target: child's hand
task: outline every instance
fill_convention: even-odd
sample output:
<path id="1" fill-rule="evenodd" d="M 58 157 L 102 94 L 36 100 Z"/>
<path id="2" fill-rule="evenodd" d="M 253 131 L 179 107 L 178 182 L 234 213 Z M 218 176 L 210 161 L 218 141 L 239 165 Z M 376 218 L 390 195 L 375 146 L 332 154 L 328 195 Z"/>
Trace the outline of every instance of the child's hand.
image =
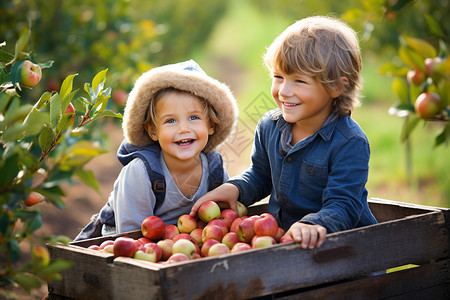
<path id="1" fill-rule="evenodd" d="M 198 208 L 204 203 L 208 201 L 214 201 L 218 203 L 221 208 L 223 208 L 223 204 L 228 204 L 225 206 L 232 209 L 238 213 L 237 204 L 237 200 L 239 196 L 239 189 L 235 185 L 228 183 L 224 183 L 213 190 L 207 193 L 202 197 L 198 199 L 192 208 L 190 214 L 193 218 L 196 216 Z"/>
<path id="2" fill-rule="evenodd" d="M 297 222 L 292 225 L 286 233 L 285 236 L 291 237 L 295 242 L 301 242 L 301 248 L 306 249 L 312 249 L 316 247 L 318 248 L 322 245 L 326 238 L 326 228 L 322 226 L 318 225 L 314 225 L 298 222 Z"/>

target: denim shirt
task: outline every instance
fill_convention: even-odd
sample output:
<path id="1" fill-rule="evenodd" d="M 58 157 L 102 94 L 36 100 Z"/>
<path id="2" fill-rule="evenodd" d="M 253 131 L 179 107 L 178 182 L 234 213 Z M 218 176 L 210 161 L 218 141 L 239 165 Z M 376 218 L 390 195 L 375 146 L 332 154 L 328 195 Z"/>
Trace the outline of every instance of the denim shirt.
<path id="1" fill-rule="evenodd" d="M 286 230 L 295 222 L 300 221 L 304 223 L 317 224 L 325 227 L 329 233 L 378 223 L 368 207 L 366 184 L 368 177 L 370 150 L 368 141 L 364 133 L 357 123 L 349 117 L 331 114 L 322 127 L 312 135 L 291 146 L 291 124 L 285 121 L 279 108 L 266 112 L 259 122 L 256 129 L 250 167 L 243 173 L 230 179 L 229 182 L 237 186 L 240 192 L 239 201 L 247 206 L 270 195 L 268 211 L 277 218 L 280 225 Z"/>

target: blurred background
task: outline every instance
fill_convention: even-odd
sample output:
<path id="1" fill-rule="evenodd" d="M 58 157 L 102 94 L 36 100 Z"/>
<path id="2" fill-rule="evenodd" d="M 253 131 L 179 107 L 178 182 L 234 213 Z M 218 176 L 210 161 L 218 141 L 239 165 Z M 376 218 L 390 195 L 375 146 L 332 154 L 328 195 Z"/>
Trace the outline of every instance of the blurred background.
<path id="1" fill-rule="evenodd" d="M 108 68 L 107 84 L 112 87 L 112 109 L 123 112 L 127 96 L 135 81 L 142 73 L 155 66 L 191 59 L 196 60 L 208 74 L 229 85 L 238 101 L 240 116 L 235 134 L 220 148 L 230 175 L 237 175 L 248 167 L 254 129 L 260 116 L 275 105 L 270 95 L 270 77 L 262 62 L 262 54 L 275 37 L 296 20 L 313 15 L 332 15 L 343 19 L 358 32 L 363 57 L 363 72 L 364 84 L 362 105 L 355 110 L 353 116 L 366 133 L 371 145 L 370 173 L 367 188 L 371 197 L 443 207 L 450 207 L 449 147 L 445 145 L 433 148 L 434 136 L 441 124 L 430 122 L 411 133 L 408 149 L 400 139 L 404 120 L 387 112 L 398 100 L 392 89 L 392 77 L 381 75 L 380 68 L 387 63 L 401 63 L 397 53 L 402 34 L 428 39 L 437 45 L 437 41 L 432 39 L 423 17 L 424 13 L 431 14 L 448 33 L 450 29 L 448 18 L 450 7 L 448 0 L 352 0 L 330 1 L 300 0 L 211 0 L 205 1 L 101 0 L 53 0 L 37 1 L 13 0 L 0 3 L 0 40 L 9 43 L 5 48 L 12 47 L 24 25 L 31 27 L 31 49 L 39 62 L 54 60 L 53 67 L 43 70 L 43 78 L 39 86 L 22 94 L 23 99 L 33 102 L 46 90 L 56 90 L 67 75 L 77 73 L 74 85 L 90 81 L 98 71 Z M 105 203 L 121 168 L 115 154 L 123 137 L 120 119 L 109 119 L 102 123 L 102 141 L 107 152 L 92 159 L 87 168 L 92 170 L 100 184 L 98 193 L 78 181 L 64 185 L 66 209 L 61 210 L 49 204 L 41 204 L 43 219 L 42 234 L 63 234 L 72 238 Z"/>

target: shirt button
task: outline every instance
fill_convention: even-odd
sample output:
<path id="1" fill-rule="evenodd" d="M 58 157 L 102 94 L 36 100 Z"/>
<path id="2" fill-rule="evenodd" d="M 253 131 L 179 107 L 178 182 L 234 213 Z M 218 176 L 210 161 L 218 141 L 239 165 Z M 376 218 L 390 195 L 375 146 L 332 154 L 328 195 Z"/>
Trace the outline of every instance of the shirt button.
<path id="1" fill-rule="evenodd" d="M 291 156 L 287 158 L 286 161 L 289 163 L 294 162 L 292 161 L 294 160 Z"/>
<path id="2" fill-rule="evenodd" d="M 287 153 L 282 149 L 279 149 L 279 153 L 283 156 L 286 156 Z"/>

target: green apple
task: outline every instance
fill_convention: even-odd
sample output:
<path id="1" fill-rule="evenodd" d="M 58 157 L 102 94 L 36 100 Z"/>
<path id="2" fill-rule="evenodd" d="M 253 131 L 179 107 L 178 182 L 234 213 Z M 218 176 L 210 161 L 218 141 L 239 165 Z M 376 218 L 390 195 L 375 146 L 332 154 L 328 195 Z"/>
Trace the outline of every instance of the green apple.
<path id="1" fill-rule="evenodd" d="M 20 83 L 22 85 L 26 87 L 30 87 L 30 88 L 34 86 L 40 81 L 42 76 L 42 72 L 40 66 L 28 60 L 25 60 L 20 71 L 21 78 Z"/>

